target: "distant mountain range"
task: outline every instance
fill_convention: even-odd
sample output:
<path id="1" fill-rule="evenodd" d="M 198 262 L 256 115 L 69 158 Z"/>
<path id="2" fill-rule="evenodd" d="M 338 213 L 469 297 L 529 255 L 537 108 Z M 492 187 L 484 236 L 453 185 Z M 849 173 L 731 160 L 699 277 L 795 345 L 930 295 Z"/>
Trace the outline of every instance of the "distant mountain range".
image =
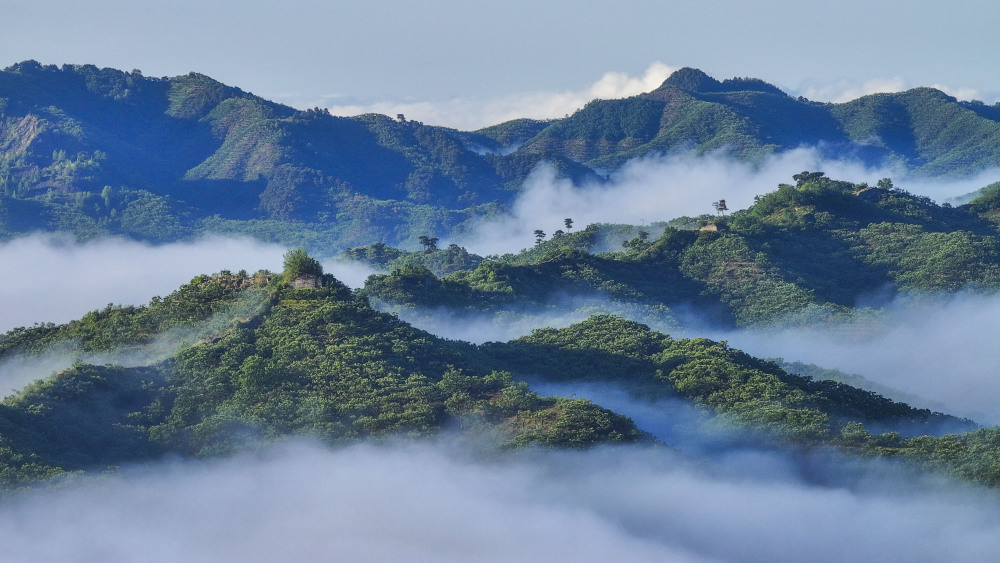
<path id="1" fill-rule="evenodd" d="M 68 231 L 84 237 L 111 233 L 151 240 L 172 240 L 207 230 L 248 232 L 265 239 L 330 247 L 384 242 L 413 244 L 419 235 L 454 233 L 473 217 L 490 214 L 510 202 L 529 173 L 543 160 L 574 181 L 599 180 L 631 158 L 682 151 L 718 151 L 748 161 L 800 146 L 816 147 L 828 154 L 901 165 L 914 172 L 929 175 L 963 174 L 1000 164 L 1000 106 L 961 101 L 931 88 L 868 96 L 838 105 L 791 97 L 762 80 L 737 78 L 720 82 L 693 68 L 680 69 L 653 92 L 619 100 L 594 100 L 570 117 L 548 121 L 519 119 L 469 133 L 384 115 L 337 117 L 320 108 L 302 111 L 269 101 L 195 73 L 168 79 L 86 65 L 44 66 L 28 60 L 0 71 L 0 237 L 32 230 Z"/>
<path id="2" fill-rule="evenodd" d="M 838 105 L 791 97 L 772 85 L 757 79 L 737 78 L 719 82 L 697 69 L 685 68 L 673 73 L 657 90 L 622 100 L 595 100 L 570 117 L 550 123 L 522 146 L 519 151 L 559 154 L 591 167 L 616 168 L 630 158 L 690 149 L 700 152 L 719 150 L 741 159 L 754 160 L 771 153 L 804 146 L 817 147 L 832 156 L 852 156 L 870 163 L 894 163 L 920 173 L 936 175 L 970 172 L 1000 163 L 1000 105 L 989 106 L 975 102 L 961 102 L 933 88 L 918 88 L 896 94 L 876 94 Z"/>

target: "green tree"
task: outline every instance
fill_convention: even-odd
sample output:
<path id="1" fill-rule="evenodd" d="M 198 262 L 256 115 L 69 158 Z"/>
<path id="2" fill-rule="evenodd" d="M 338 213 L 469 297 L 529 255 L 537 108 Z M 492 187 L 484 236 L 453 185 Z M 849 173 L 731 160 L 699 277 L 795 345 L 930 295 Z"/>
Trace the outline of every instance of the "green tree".
<path id="1" fill-rule="evenodd" d="M 796 187 L 802 187 L 805 183 L 815 181 L 820 179 L 824 177 L 826 173 L 820 172 L 814 172 L 804 171 L 796 175 L 795 173 L 792 177 L 796 182 Z"/>
<path id="2" fill-rule="evenodd" d="M 725 199 L 721 199 L 712 203 L 717 212 L 725 216 L 725 213 L 728 209 Z"/>
<path id="3" fill-rule="evenodd" d="M 323 271 L 322 265 L 315 259 L 309 256 L 306 250 L 302 248 L 286 251 L 283 257 L 284 273 L 288 278 L 293 279 L 302 276 L 323 276 Z"/>
<path id="4" fill-rule="evenodd" d="M 439 239 L 438 237 L 430 237 L 426 235 L 421 235 L 418 239 L 421 245 L 425 247 L 425 252 L 429 253 L 437 249 L 437 243 Z"/>

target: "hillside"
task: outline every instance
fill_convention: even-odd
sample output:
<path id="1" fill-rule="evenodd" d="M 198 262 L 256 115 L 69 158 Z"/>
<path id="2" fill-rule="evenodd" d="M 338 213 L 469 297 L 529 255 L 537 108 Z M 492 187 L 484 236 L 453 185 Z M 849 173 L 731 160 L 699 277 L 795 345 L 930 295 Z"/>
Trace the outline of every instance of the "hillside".
<path id="1" fill-rule="evenodd" d="M 566 296 L 599 297 L 621 306 L 641 307 L 650 316 L 671 321 L 664 309 L 694 309 L 721 325 L 795 324 L 847 315 L 868 296 L 890 296 L 899 291 L 920 293 L 997 290 L 1000 286 L 1000 244 L 996 227 L 995 190 L 988 190 L 964 206 L 939 205 L 896 187 L 886 178 L 875 187 L 830 179 L 821 173 L 795 174 L 795 184 L 781 184 L 776 191 L 758 196 L 754 205 L 725 217 L 703 217 L 700 222 L 637 226 L 592 225 L 583 230 L 559 234 L 523 252 L 480 262 L 469 260 L 466 267 L 438 277 L 423 264 L 396 262 L 392 271 L 368 279 L 364 292 L 384 302 L 428 309 L 440 307 L 467 313 L 509 311 L 520 306 L 554 307 Z M 663 231 L 653 238 L 649 231 Z M 618 251 L 600 252 L 610 246 Z"/>
<path id="2" fill-rule="evenodd" d="M 595 100 L 569 118 L 555 121 L 522 145 L 518 151 L 564 155 L 596 169 L 615 169 L 631 158 L 680 150 L 719 151 L 740 159 L 755 160 L 765 155 L 810 145 L 834 157 L 854 156 L 867 164 L 896 164 L 920 174 L 933 175 L 968 173 L 1000 164 L 1000 108 L 973 102 L 961 102 L 933 88 L 918 88 L 895 94 L 877 94 L 838 104 L 816 102 L 790 96 L 760 79 L 736 78 L 720 82 L 695 69 L 685 68 L 674 73 L 655 91 L 620 100 Z"/>
<path id="3" fill-rule="evenodd" d="M 0 479 L 9 488 L 124 464 L 155 460 L 167 455 L 205 457 L 225 455 L 291 436 L 310 436 L 334 445 L 396 437 L 456 436 L 474 440 L 493 450 L 531 446 L 581 448 L 609 442 L 650 442 L 631 420 L 585 400 L 543 397 L 532 391 L 524 377 L 564 383 L 610 382 L 646 399 L 669 398 L 691 403 L 734 432 L 742 428 L 746 442 L 785 448 L 832 447 L 847 455 L 888 456 L 996 486 L 992 456 L 995 428 L 934 437 L 942 432 L 974 429 L 972 422 L 909 406 L 845 384 L 790 374 L 774 364 L 704 338 L 675 339 L 632 321 L 602 314 L 563 329 L 544 329 L 508 343 L 470 344 L 438 338 L 374 309 L 327 274 L 313 279 L 311 288 L 293 290 L 288 281 L 310 275 L 288 263 L 285 274 L 228 272 L 198 277 L 177 291 L 142 307 L 108 307 L 65 325 L 40 325 L 0 335 L 0 358 L 38 357 L 74 346 L 78 357 L 116 358 L 108 363 L 75 362 L 70 368 L 45 376 L 0 403 Z M 316 266 L 306 258 L 299 265 Z"/>
<path id="4" fill-rule="evenodd" d="M 43 66 L 31 61 L 5 68 L 0 77 L 0 229 L 11 234 L 35 229 L 70 231 L 85 237 L 109 232 L 153 240 L 175 240 L 202 230 L 253 229 L 264 238 L 300 237 L 311 227 L 329 240 L 372 242 L 403 224 L 404 238 L 389 237 L 392 242 L 407 240 L 409 228 L 422 232 L 447 230 L 471 216 L 491 212 L 481 205 L 508 202 L 511 191 L 540 160 L 539 156 L 487 157 L 466 148 L 466 138 L 455 131 L 375 114 L 343 119 L 322 110 L 297 111 L 194 73 L 172 78 L 157 78 L 90 66 Z M 573 178 L 584 179 L 588 170 L 567 161 L 563 166 Z"/>
<path id="5" fill-rule="evenodd" d="M 199 457 L 221 455 L 283 437 L 309 436 L 334 444 L 399 436 L 420 437 L 454 430 L 482 440 L 488 447 L 504 449 L 529 445 L 584 447 L 603 442 L 632 442 L 645 439 L 630 420 L 583 400 L 541 397 L 503 371 L 490 369 L 495 363 L 472 345 L 439 339 L 369 307 L 329 275 L 314 289 L 291 289 L 287 275 L 227 273 L 199 277 L 173 293 L 144 307 L 108 307 L 65 325 L 40 325 L 0 335 L 0 358 L 43 356 L 73 347 L 81 357 L 114 357 L 114 363 L 94 365 L 82 362 L 52 375 L 38 373 L 40 379 L 0 404 L 0 478 L 9 487 L 64 473 L 157 459 L 167 454 Z"/>
<path id="6" fill-rule="evenodd" d="M 631 158 L 681 151 L 722 151 L 748 162 L 784 150 L 810 145 L 838 156 L 854 155 L 869 163 L 892 162 L 921 175 L 944 175 L 974 172 L 1000 163 L 1000 128 L 997 108 L 957 101 L 936 90 L 921 88 L 902 93 L 869 96 L 843 104 L 828 104 L 793 98 L 757 79 L 716 80 L 695 69 L 680 69 L 653 92 L 621 100 L 595 100 L 568 118 L 546 121 L 519 119 L 469 133 L 390 116 L 336 117 L 321 109 L 295 110 L 195 73 L 171 78 L 156 78 L 88 65 L 43 66 L 30 60 L 0 71 L 0 239 L 36 230 L 69 232 L 81 238 L 115 234 L 157 242 L 177 240 L 206 232 L 236 233 L 326 252 L 377 242 L 414 247 L 419 236 L 446 236 L 462 233 L 474 218 L 501 213 L 536 166 L 543 161 L 575 183 L 596 182 Z"/>

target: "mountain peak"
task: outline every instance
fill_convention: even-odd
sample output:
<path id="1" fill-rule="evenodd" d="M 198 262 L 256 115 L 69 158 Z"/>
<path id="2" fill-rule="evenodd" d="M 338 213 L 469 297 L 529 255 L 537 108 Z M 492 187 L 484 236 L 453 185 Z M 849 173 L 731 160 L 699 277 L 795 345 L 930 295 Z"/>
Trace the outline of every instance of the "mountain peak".
<path id="1" fill-rule="evenodd" d="M 669 76 L 658 89 L 663 89 L 667 87 L 674 87 L 683 90 L 699 92 L 707 92 L 717 90 L 722 84 L 699 69 L 684 67 L 676 71 Z"/>
<path id="2" fill-rule="evenodd" d="M 715 92 L 726 92 L 755 91 L 785 96 L 786 94 L 778 88 L 762 80 L 753 78 L 738 78 L 727 79 L 721 82 L 713 78 L 699 69 L 684 67 L 670 75 L 657 90 L 658 91 L 671 87 L 684 91 L 704 93 Z"/>

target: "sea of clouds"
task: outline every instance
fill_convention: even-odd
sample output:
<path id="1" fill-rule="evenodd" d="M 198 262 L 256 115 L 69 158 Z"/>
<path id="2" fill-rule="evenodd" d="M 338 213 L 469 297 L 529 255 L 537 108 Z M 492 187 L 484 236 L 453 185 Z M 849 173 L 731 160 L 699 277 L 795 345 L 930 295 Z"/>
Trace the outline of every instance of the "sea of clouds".
<path id="1" fill-rule="evenodd" d="M 987 561 L 1000 552 L 1000 508 L 994 495 L 880 463 L 854 464 L 827 457 L 811 463 L 818 471 L 852 476 L 850 481 L 807 474 L 803 461 L 776 452 L 744 451 L 698 462 L 667 448 L 601 448 L 589 451 L 530 451 L 498 458 L 477 454 L 475 449 L 440 443 L 362 445 L 332 450 L 312 443 L 292 442 L 226 459 L 166 463 L 126 469 L 111 477 L 79 480 L 69 486 L 22 495 L 0 504 L 0 558 L 6 561 L 273 561 L 277 560 L 538 561 Z"/>

